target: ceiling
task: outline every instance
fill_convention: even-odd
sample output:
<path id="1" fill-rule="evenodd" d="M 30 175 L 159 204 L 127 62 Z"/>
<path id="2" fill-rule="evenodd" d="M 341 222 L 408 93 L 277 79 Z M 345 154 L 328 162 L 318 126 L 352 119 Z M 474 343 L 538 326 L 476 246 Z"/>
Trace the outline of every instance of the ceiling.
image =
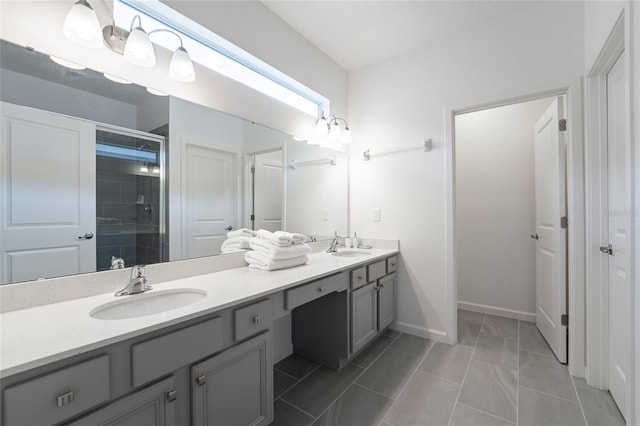
<path id="1" fill-rule="evenodd" d="M 324 52 L 348 72 L 385 60 L 443 38 L 480 26 L 509 14 L 531 7 L 534 1 L 499 1 L 487 0 L 463 1 L 405 0 L 335 1 L 299 0 L 286 1 L 278 0 L 262 0 L 263 4 L 287 23 L 309 41 Z"/>

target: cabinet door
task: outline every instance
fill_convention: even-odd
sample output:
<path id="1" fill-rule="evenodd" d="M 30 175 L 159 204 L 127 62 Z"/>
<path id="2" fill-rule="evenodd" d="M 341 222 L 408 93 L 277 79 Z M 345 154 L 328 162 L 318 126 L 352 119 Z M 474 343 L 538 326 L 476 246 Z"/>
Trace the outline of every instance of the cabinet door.
<path id="1" fill-rule="evenodd" d="M 266 332 L 192 367 L 192 417 L 194 426 L 230 426 L 269 425 L 273 419 L 273 377 L 271 353 L 271 333 Z"/>
<path id="2" fill-rule="evenodd" d="M 397 290 L 397 277 L 395 273 L 382 278 L 378 282 L 378 330 L 384 329 L 394 321 L 396 317 L 396 308 L 397 304 L 396 300 Z"/>
<path id="3" fill-rule="evenodd" d="M 369 342 L 377 334 L 377 317 L 376 294 L 377 290 L 376 283 L 370 283 L 351 293 L 351 347 L 352 353 L 356 352 Z"/>
<path id="4" fill-rule="evenodd" d="M 127 396 L 68 425 L 69 426 L 97 426 L 101 425 L 118 426 L 177 426 L 176 395 L 176 378 L 172 376 L 163 381 Z"/>

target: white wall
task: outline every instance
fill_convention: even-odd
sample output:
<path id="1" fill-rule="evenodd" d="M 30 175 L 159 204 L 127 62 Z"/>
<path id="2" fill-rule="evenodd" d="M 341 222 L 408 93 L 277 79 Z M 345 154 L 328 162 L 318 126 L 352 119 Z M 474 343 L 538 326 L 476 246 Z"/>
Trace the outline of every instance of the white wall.
<path id="1" fill-rule="evenodd" d="M 455 154 L 456 224 L 458 259 L 458 301 L 502 311 L 504 315 L 524 314 L 536 318 L 535 241 L 528 237 L 535 232 L 534 125 L 552 101 L 549 98 L 459 115 L 455 117 Z"/>
<path id="2" fill-rule="evenodd" d="M 446 211 L 445 124 L 444 111 L 576 85 L 583 69 L 583 2 L 539 2 L 522 13 L 512 15 L 476 31 L 461 33 L 458 37 L 442 41 L 349 74 L 349 118 L 355 141 L 350 151 L 350 231 L 375 238 L 399 238 L 401 246 L 401 267 L 399 271 L 399 316 L 395 327 L 447 341 L 455 332 L 446 320 L 457 297 L 447 294 L 447 274 Z M 419 146 L 428 137 L 433 138 L 435 148 L 430 153 L 416 152 L 376 157 L 367 162 L 362 162 L 362 151 L 370 147 L 373 152 Z M 371 210 L 374 206 L 382 209 L 382 222 L 371 222 Z"/>
<path id="3" fill-rule="evenodd" d="M 2 101 L 80 118 L 97 122 L 110 124 L 133 129 L 137 129 L 136 112 L 136 106 L 81 90 L 37 78 L 2 68 L 0 72 L 0 97 Z"/>
<path id="4" fill-rule="evenodd" d="M 315 119 L 232 80 L 204 68 L 196 64 L 196 83 L 182 83 L 171 80 L 167 74 L 170 52 L 164 49 L 156 48 L 158 63 L 154 68 L 143 68 L 130 64 L 121 56 L 106 49 L 89 49 L 77 45 L 63 37 L 62 26 L 72 2 L 64 0 L 0 1 L 0 37 L 22 46 L 30 46 L 41 52 L 54 55 L 85 65 L 89 68 L 125 78 L 139 85 L 153 87 L 175 96 L 281 130 L 289 134 L 303 136 L 312 131 Z M 226 38 L 283 72 L 290 75 L 331 100 L 333 112 L 343 116 L 346 110 L 347 76 L 342 69 L 258 1 L 235 2 L 165 1 L 168 5 Z M 94 7 L 105 24 L 109 21 L 99 1 Z"/>

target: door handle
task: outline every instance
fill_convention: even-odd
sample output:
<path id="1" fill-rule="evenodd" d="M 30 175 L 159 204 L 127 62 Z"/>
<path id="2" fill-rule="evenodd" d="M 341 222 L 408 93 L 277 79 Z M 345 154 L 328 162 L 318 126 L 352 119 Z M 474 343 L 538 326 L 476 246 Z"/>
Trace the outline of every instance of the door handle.
<path id="1" fill-rule="evenodd" d="M 93 238 L 94 236 L 94 234 L 90 232 L 88 232 L 81 236 L 76 237 L 80 240 L 89 240 Z"/>
<path id="2" fill-rule="evenodd" d="M 599 250 L 603 253 L 610 255 L 613 255 L 613 249 L 611 244 L 608 244 L 608 246 L 601 246 Z"/>
<path id="3" fill-rule="evenodd" d="M 229 231 L 233 230 L 233 226 L 228 226 L 224 229 L 227 231 Z"/>
<path id="4" fill-rule="evenodd" d="M 539 240 L 539 237 L 537 233 L 533 234 L 531 236 L 532 239 Z"/>

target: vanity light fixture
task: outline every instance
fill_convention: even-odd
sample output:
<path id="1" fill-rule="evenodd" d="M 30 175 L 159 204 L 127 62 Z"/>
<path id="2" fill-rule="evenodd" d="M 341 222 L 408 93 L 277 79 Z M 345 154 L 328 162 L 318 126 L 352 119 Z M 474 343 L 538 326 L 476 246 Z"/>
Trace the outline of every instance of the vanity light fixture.
<path id="1" fill-rule="evenodd" d="M 121 28 L 116 27 L 112 11 L 105 5 L 112 19 L 112 23 L 102 29 L 95 12 L 86 0 L 78 0 L 69 11 L 65 19 L 63 30 L 65 36 L 76 43 L 86 47 L 95 48 L 101 48 L 104 42 L 112 51 L 123 55 L 130 62 L 141 67 L 153 67 L 156 63 L 156 57 L 154 47 L 150 39 L 151 34 L 158 32 L 166 32 L 172 34 L 178 38 L 180 45 L 174 52 L 169 67 L 169 75 L 172 79 L 183 82 L 191 82 L 195 80 L 195 73 L 192 61 L 187 51 L 184 47 L 182 37 L 177 33 L 168 29 L 157 29 L 147 33 L 142 26 L 142 19 L 140 15 L 135 15 L 132 20 L 128 31 Z"/>
<path id="2" fill-rule="evenodd" d="M 71 69 L 78 70 L 82 70 L 86 69 L 86 67 L 82 65 L 58 57 L 53 55 L 50 55 L 50 59 L 54 62 L 60 65 Z"/>
<path id="3" fill-rule="evenodd" d="M 156 164 L 154 164 L 152 169 L 152 173 L 154 174 L 158 174 L 160 173 L 160 169 L 158 165 Z"/>
<path id="4" fill-rule="evenodd" d="M 348 144 L 352 143 L 352 136 L 346 120 L 334 115 L 330 115 L 328 121 L 325 117 L 323 112 L 321 117 L 317 120 L 315 128 L 315 135 L 321 137 L 328 137 L 335 142 L 339 142 L 343 144 Z M 344 130 L 341 129 L 338 120 L 342 121 L 344 124 Z"/>
<path id="5" fill-rule="evenodd" d="M 149 171 L 147 162 L 145 160 L 139 170 L 139 171 L 143 173 L 148 173 Z"/>

